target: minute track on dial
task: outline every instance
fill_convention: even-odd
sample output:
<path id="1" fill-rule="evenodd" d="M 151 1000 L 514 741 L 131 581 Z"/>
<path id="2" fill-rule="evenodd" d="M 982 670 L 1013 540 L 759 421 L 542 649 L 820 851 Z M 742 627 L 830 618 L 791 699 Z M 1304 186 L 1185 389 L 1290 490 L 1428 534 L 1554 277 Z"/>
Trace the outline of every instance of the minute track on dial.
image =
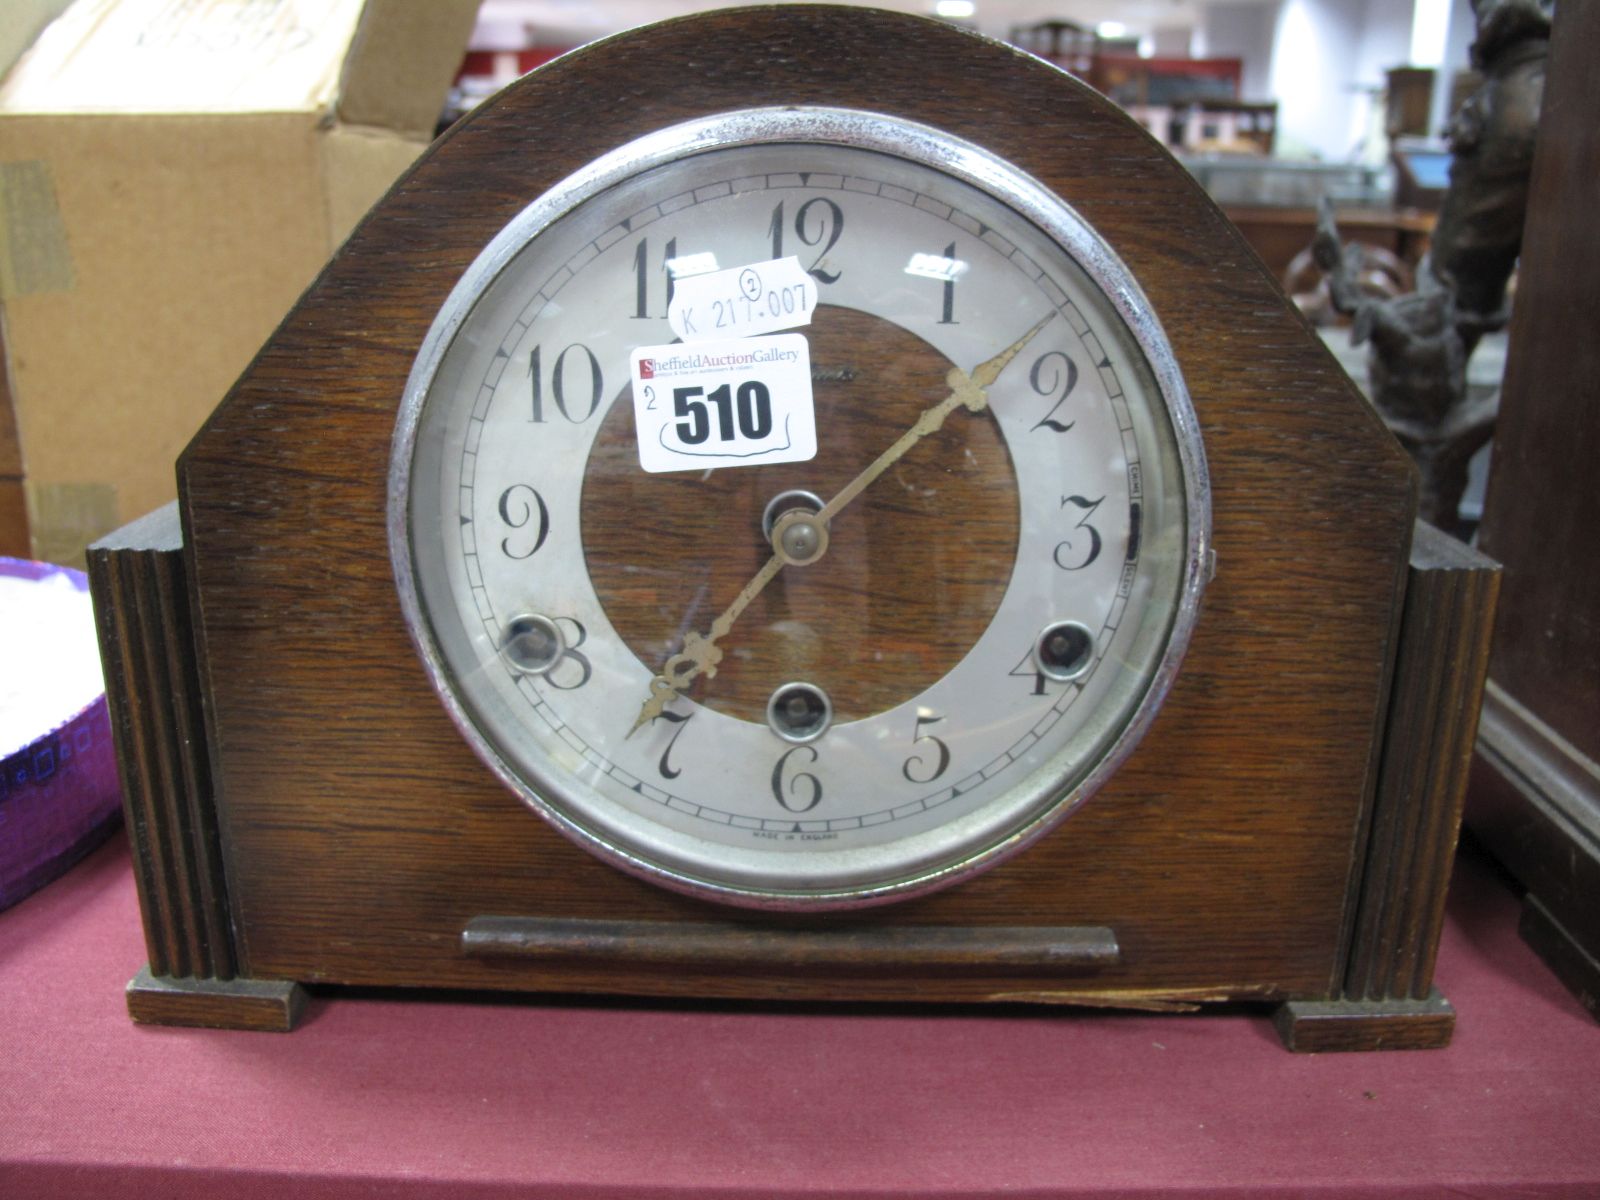
<path id="1" fill-rule="evenodd" d="M 843 143 L 809 124 L 853 115 L 782 111 L 758 141 L 652 162 L 549 216 L 543 206 L 488 252 L 426 391 L 408 501 L 422 605 L 441 622 L 442 689 L 460 699 L 463 731 L 532 808 L 611 862 L 682 890 L 750 907 L 854 907 L 939 885 L 1072 808 L 1120 754 L 1119 738 L 1157 678 L 1178 598 L 1186 504 L 1167 408 L 1135 325 L 1117 307 L 1135 288 L 1093 270 L 1113 259 L 1056 197 L 996 185 L 1008 168 L 971 148 L 963 162 L 907 158 L 913 130 L 871 118 Z M 650 472 L 639 459 L 637 400 L 613 368 L 661 337 L 662 261 L 706 253 L 721 262 L 763 262 L 775 249 L 798 250 L 802 267 L 826 269 L 820 315 L 806 332 L 823 440 L 818 458 L 771 469 Z M 532 613 L 557 624 L 566 653 L 543 675 L 508 669 L 498 645 L 509 622 Z M 1071 621 L 1090 631 L 1093 654 L 1069 683 L 1041 674 L 1032 654 L 1041 630 Z M 833 718 L 807 740 L 816 706 L 778 716 L 772 702 L 786 687 L 825 697 Z M 1128 557 L 1131 511 L 1141 514 L 1138 559 Z M 681 677 L 655 678 L 676 651 Z M 783 571 L 827 558 L 811 575 Z"/>
<path id="2" fill-rule="evenodd" d="M 1012 360 L 1057 315 L 1053 310 L 1008 347 L 978 365 L 971 374 L 952 366 L 945 379 L 951 391 L 944 400 L 926 409 L 908 430 L 823 506 L 813 519 L 825 532 L 828 522 L 925 437 L 941 430 L 948 416 L 961 406 L 975 414 L 987 408 L 987 388 L 992 386 Z M 702 674 L 713 678 L 724 653 L 716 643 L 727 635 L 747 607 L 787 564 L 803 565 L 783 550 L 781 527 L 773 527 L 774 553 L 705 634 L 691 632 L 685 636 L 683 650 L 671 656 L 650 682 L 650 694 L 626 737 L 655 719 Z M 805 560 L 804 566 L 815 562 L 823 555 L 819 553 Z"/>

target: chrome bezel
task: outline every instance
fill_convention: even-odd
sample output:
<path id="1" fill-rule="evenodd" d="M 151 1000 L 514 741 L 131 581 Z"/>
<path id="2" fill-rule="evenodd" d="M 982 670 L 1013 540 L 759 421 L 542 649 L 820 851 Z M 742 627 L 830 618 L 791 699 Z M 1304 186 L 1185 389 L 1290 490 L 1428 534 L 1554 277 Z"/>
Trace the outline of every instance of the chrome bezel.
<path id="1" fill-rule="evenodd" d="M 440 310 L 416 358 L 398 412 L 388 483 L 388 534 L 391 560 L 406 624 L 440 700 L 470 746 L 499 779 L 559 831 L 616 867 L 674 890 L 745 907 L 785 910 L 857 907 L 908 898 L 958 883 L 1002 861 L 1044 835 L 1097 790 L 1133 752 L 1169 693 L 1198 618 L 1210 538 L 1210 494 L 1204 451 L 1193 406 L 1171 347 L 1148 300 L 1116 253 L 1068 204 L 1039 182 L 982 148 L 932 127 L 885 114 L 826 107 L 783 107 L 740 110 L 674 125 L 606 153 L 532 202 L 499 233 L 468 268 Z M 577 207 L 645 170 L 709 151 L 775 143 L 805 143 L 860 148 L 932 168 L 984 192 L 1052 239 L 1098 288 L 1136 346 L 1160 394 L 1176 447 L 1185 509 L 1185 556 L 1175 609 L 1159 662 L 1137 707 L 1095 765 L 1074 785 L 1063 787 L 1059 778 L 1037 782 L 1017 805 L 1033 815 L 1003 838 L 936 867 L 859 886 L 813 891 L 750 888 L 685 874 L 598 833 L 576 820 L 508 764 L 462 704 L 419 596 L 410 531 L 411 472 L 424 405 L 442 361 L 477 300 L 532 238 Z"/>

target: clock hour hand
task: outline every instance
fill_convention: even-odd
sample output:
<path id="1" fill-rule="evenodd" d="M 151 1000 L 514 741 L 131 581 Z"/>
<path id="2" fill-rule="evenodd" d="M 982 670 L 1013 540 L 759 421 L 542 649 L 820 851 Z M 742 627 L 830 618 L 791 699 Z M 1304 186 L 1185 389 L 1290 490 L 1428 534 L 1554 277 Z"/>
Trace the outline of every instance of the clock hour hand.
<path id="1" fill-rule="evenodd" d="M 826 550 L 828 522 L 925 437 L 941 429 L 947 417 L 959 406 L 977 414 L 988 405 L 986 389 L 995 382 L 1008 364 L 1056 315 L 1053 310 L 1013 343 L 979 365 L 969 374 L 954 365 L 945 377 L 951 392 L 944 400 L 925 410 L 908 430 L 814 514 L 797 510 L 773 523 L 773 554 L 704 635 L 692 631 L 685 636 L 683 650 L 669 658 L 650 683 L 650 693 L 627 737 L 656 718 L 702 674 L 712 678 L 724 653 L 716 643 L 729 632 L 739 616 L 785 565 L 808 565 L 818 560 Z"/>
<path id="2" fill-rule="evenodd" d="M 671 656 L 650 682 L 650 695 L 627 736 L 661 715 L 668 704 L 691 685 L 700 675 L 714 676 L 724 653 L 715 643 L 731 630 L 734 623 L 748 605 L 780 571 L 786 560 L 781 554 L 775 553 L 714 622 L 706 636 L 692 631 L 685 635 L 683 651 Z"/>

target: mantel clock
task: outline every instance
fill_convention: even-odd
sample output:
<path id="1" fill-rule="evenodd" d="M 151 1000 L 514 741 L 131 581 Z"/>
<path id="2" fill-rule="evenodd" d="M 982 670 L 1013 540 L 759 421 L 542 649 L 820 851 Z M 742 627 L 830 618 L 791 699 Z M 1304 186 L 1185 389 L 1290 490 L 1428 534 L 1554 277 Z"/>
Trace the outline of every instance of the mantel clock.
<path id="1" fill-rule="evenodd" d="M 1040 61 L 937 23 L 887 14 L 806 6 L 724 12 L 648 27 L 572 53 L 505 90 L 441 139 L 375 208 L 287 318 L 179 461 L 179 504 L 115 534 L 91 552 L 152 967 L 129 987 L 135 1019 L 287 1028 L 307 983 L 840 1000 L 1024 1001 L 1183 1010 L 1214 1000 L 1271 1000 L 1294 1048 L 1442 1044 L 1453 1018 L 1429 986 L 1495 582 L 1491 567 L 1418 525 L 1406 459 L 1204 192 L 1134 122 L 1081 84 Z"/>

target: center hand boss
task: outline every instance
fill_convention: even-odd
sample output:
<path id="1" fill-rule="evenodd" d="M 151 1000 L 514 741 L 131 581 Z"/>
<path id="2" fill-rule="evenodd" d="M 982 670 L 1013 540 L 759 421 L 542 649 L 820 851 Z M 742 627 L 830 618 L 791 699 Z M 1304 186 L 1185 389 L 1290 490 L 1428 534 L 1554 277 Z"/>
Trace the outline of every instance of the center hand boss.
<path id="1" fill-rule="evenodd" d="M 784 534 L 796 525 L 786 526 L 781 517 L 772 530 L 774 553 L 704 635 L 692 631 L 685 635 L 683 650 L 671 656 L 650 682 L 650 693 L 627 737 L 662 714 L 667 705 L 703 674 L 713 678 L 724 653 L 716 643 L 728 633 L 738 618 L 787 563 L 815 563 L 825 545 L 825 531 L 809 554 L 802 556 L 784 548 Z M 925 410 L 908 430 L 813 515 L 803 519 L 824 532 L 830 520 L 925 437 L 941 429 L 947 417 L 959 406 L 977 414 L 987 407 L 987 391 L 1014 357 L 1057 315 L 1052 311 L 1013 343 L 975 368 L 971 375 L 954 366 L 946 374 L 946 384 L 951 390 L 947 398 Z"/>

